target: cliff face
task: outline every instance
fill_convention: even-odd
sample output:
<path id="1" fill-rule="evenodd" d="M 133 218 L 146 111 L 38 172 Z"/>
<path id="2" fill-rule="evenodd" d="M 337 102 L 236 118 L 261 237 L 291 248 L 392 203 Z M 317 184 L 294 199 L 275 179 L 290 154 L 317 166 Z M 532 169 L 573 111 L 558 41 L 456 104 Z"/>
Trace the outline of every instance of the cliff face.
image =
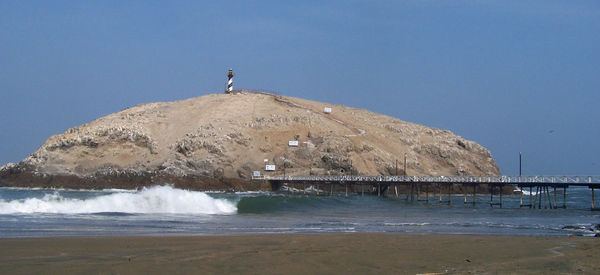
<path id="1" fill-rule="evenodd" d="M 233 94 L 213 94 L 176 102 L 142 104 L 98 119 L 90 123 L 69 129 L 65 133 L 50 137 L 37 151 L 17 165 L 4 168 L 0 178 L 26 172 L 36 176 L 64 176 L 89 179 L 114 175 L 160 175 L 167 178 L 196 177 L 210 179 L 249 179 L 253 171 L 265 171 L 265 161 L 276 166 L 275 174 L 283 174 L 284 166 L 286 175 L 330 174 L 349 173 L 371 175 L 392 175 L 396 173 L 396 160 L 398 160 L 398 174 L 403 174 L 404 153 L 407 155 L 407 175 L 498 175 L 499 171 L 489 151 L 483 147 L 446 131 L 406 122 L 387 116 L 359 109 L 294 98 L 247 92 Z M 288 142 L 298 140 L 298 146 L 289 147 Z M 325 107 L 333 108 L 329 115 L 323 111 Z"/>

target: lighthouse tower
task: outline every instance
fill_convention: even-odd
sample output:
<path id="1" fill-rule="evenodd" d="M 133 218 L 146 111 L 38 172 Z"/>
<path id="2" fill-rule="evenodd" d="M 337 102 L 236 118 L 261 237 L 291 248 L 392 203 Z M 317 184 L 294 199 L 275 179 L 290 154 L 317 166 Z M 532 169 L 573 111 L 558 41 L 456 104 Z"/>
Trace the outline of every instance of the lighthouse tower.
<path id="1" fill-rule="evenodd" d="M 229 69 L 228 73 L 227 74 L 228 79 L 227 86 L 225 92 L 227 94 L 228 94 L 232 93 L 233 89 L 233 78 L 234 74 L 232 70 L 233 69 Z"/>

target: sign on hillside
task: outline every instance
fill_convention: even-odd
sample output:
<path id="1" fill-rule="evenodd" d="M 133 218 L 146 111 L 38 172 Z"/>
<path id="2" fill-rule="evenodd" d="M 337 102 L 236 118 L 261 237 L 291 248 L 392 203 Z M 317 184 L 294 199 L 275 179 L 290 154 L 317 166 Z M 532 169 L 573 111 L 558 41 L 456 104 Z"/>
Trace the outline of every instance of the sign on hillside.
<path id="1" fill-rule="evenodd" d="M 299 144 L 297 140 L 293 140 L 295 141 L 289 141 L 289 143 L 288 143 L 290 147 L 298 147 Z"/>
<path id="2" fill-rule="evenodd" d="M 275 165 L 266 165 L 265 170 L 266 171 L 275 171 Z"/>

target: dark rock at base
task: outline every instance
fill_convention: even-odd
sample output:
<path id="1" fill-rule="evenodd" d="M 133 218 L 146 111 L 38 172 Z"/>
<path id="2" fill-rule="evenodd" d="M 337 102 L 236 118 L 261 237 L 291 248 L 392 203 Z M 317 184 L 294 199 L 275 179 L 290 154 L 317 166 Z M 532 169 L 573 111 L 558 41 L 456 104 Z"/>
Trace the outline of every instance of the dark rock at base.
<path id="1" fill-rule="evenodd" d="M 66 188 L 67 189 L 107 189 L 111 188 L 128 189 L 138 189 L 151 186 L 168 184 L 181 189 L 205 191 L 213 190 L 228 191 L 247 191 L 270 190 L 270 185 L 262 182 L 256 182 L 235 178 L 217 178 L 195 175 L 177 176 L 161 173 L 148 172 L 142 173 L 121 173 L 117 175 L 103 175 L 88 177 L 80 177 L 73 175 L 51 175 L 39 174 L 28 171 L 12 171 L 12 172 L 0 174 L 0 186 L 9 187 Z"/>
<path id="2" fill-rule="evenodd" d="M 11 187 L 61 188 L 74 189 L 107 189 L 111 188 L 130 189 L 138 189 L 144 187 L 169 184 L 177 188 L 202 191 L 277 191 L 280 186 L 273 185 L 265 181 L 252 181 L 250 175 L 251 171 L 248 167 L 239 169 L 237 174 L 243 174 L 249 178 L 232 178 L 226 177 L 221 173 L 216 173 L 212 176 L 198 175 L 187 175 L 181 176 L 160 172 L 148 172 L 116 171 L 106 174 L 99 173 L 93 176 L 83 177 L 72 175 L 50 175 L 33 172 L 26 167 L 18 165 L 9 169 L 0 170 L 0 186 Z M 433 200 L 435 196 L 439 196 L 440 191 L 439 186 L 424 186 L 413 186 L 413 193 L 422 197 L 428 196 Z M 444 185 L 441 190 L 443 197 L 449 193 L 454 194 L 465 194 L 472 197 L 472 190 L 462 185 L 453 184 L 449 186 Z M 489 195 L 489 186 L 482 184 L 477 187 L 477 196 Z M 406 194 L 410 192 L 410 186 L 401 184 L 398 188 L 399 193 Z M 335 185 L 333 188 L 334 192 L 346 192 L 342 185 Z M 383 195 L 394 196 L 395 191 L 392 186 Z M 566 226 L 562 229 L 571 230 L 580 230 L 580 227 L 572 226 Z M 510 188 L 503 188 L 503 194 L 510 194 L 514 191 Z M 499 196 L 499 190 L 495 187 L 494 195 Z M 600 223 L 593 228 L 600 229 Z M 357 185 L 350 188 L 359 188 Z M 358 192 L 358 189 L 351 192 Z"/>

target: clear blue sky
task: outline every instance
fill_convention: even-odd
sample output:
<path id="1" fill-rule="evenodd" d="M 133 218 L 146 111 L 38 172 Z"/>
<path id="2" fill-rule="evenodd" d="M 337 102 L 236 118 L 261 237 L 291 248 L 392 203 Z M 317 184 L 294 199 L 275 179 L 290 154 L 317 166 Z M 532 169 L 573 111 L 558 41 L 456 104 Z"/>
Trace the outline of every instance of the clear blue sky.
<path id="1" fill-rule="evenodd" d="M 139 103 L 179 100 L 224 90 L 226 69 L 233 68 L 236 73 L 236 88 L 272 90 L 286 95 L 363 108 L 405 120 L 451 131 L 485 146 L 490 150 L 504 174 L 518 174 L 518 151 L 524 152 L 524 174 L 600 174 L 600 1 L 433 1 L 239 1 L 0 1 L 0 164 L 19 161 L 37 149 L 49 136 Z"/>

